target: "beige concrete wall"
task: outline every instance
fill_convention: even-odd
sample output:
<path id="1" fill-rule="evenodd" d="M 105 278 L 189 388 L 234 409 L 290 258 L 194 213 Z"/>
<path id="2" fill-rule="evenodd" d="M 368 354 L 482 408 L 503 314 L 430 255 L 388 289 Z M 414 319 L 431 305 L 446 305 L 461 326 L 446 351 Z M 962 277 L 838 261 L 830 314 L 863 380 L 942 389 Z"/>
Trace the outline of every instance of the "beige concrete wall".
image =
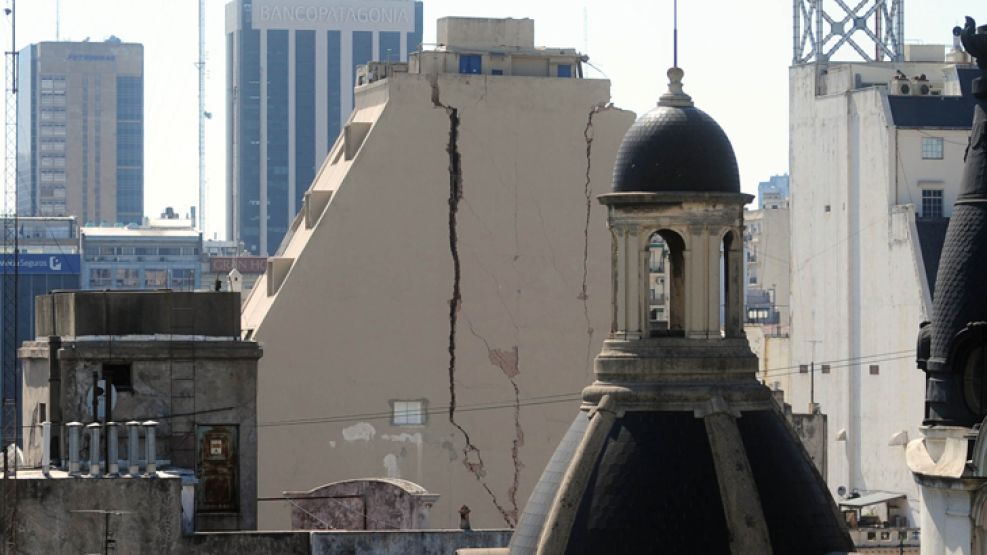
<path id="1" fill-rule="evenodd" d="M 543 467 L 576 412 L 580 390 L 591 381 L 591 358 L 598 352 L 609 325 L 610 243 L 603 210 L 592 197 L 609 190 L 616 149 L 634 114 L 610 109 L 593 117 L 590 183 L 586 188 L 587 144 L 584 134 L 592 108 L 610 99 L 608 81 L 439 75 L 433 88 L 427 76 L 402 74 L 360 89 L 353 121 L 373 124 L 355 159 L 346 160 L 337 142 L 312 189 L 334 192 L 326 209 L 311 230 L 301 220 L 283 255 L 294 260 L 277 294 L 267 297 L 266 277 L 257 283 L 243 310 L 245 333 L 254 333 L 265 349 L 259 375 L 260 494 L 268 497 L 348 478 L 387 476 L 409 479 L 441 495 L 429 518 L 431 526 L 458 526 L 460 505 L 471 506 L 473 526 L 502 526 L 516 518 Z M 450 116 L 432 100 L 457 109 L 460 120 L 456 145 L 462 161 L 462 195 L 454 231 L 462 270 L 462 301 L 456 315 L 455 368 L 450 372 L 450 301 L 453 289 L 453 260 L 450 249 Z M 390 400 L 426 399 L 430 413 L 424 427 L 398 427 L 390 425 Z M 260 504 L 261 527 L 286 527 L 289 512 L 283 502 L 265 502 Z M 456 396 L 455 426 L 450 423 L 451 376 Z M 466 449 L 465 430 L 477 451 Z M 587 300 L 582 300 L 584 268 Z M 583 257 L 588 232 L 588 258 Z"/>

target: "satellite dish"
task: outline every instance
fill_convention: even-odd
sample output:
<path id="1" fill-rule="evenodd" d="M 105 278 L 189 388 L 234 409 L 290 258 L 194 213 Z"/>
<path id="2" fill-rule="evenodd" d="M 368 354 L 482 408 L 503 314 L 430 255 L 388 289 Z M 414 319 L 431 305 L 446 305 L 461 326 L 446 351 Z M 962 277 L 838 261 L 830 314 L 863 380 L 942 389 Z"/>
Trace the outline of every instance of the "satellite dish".
<path id="1" fill-rule="evenodd" d="M 841 485 L 837 489 L 837 494 L 841 497 L 845 497 L 846 493 L 847 492 L 846 487 Z"/>

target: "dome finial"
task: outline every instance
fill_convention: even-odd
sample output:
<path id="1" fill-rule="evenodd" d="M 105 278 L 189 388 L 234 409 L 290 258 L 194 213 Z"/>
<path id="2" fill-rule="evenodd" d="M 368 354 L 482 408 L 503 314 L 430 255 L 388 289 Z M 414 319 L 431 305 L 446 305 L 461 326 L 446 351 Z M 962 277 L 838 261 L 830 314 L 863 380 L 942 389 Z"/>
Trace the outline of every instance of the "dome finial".
<path id="1" fill-rule="evenodd" d="M 668 91 L 659 98 L 658 106 L 681 107 L 690 107 L 694 106 L 691 97 L 683 91 L 682 79 L 684 75 L 684 71 L 678 67 L 673 67 L 668 70 L 667 74 L 669 78 Z"/>

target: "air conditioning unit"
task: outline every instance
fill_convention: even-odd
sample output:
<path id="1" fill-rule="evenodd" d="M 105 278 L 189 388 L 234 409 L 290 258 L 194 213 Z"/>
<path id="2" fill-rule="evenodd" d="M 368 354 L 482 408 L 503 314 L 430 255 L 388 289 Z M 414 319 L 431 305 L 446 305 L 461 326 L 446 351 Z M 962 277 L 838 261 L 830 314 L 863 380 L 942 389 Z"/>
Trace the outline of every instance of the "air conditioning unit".
<path id="1" fill-rule="evenodd" d="M 915 85 L 911 79 L 892 79 L 889 84 L 889 95 L 896 96 L 910 96 L 915 94 L 914 89 L 915 89 Z"/>

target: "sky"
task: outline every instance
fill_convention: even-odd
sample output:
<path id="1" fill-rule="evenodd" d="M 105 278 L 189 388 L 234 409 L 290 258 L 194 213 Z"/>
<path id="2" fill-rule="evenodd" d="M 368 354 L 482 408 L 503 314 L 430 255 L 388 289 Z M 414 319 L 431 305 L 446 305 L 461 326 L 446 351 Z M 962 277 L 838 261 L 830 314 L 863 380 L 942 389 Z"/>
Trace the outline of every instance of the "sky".
<path id="1" fill-rule="evenodd" d="M 111 35 L 145 45 L 145 215 L 155 216 L 171 205 L 184 215 L 198 200 L 198 0 L 21 0 L 17 4 L 17 48 L 45 40 L 104 40 Z M 792 60 L 793 0 L 680 0 L 679 5 L 679 64 L 685 71 L 685 88 L 698 106 L 716 119 L 730 137 L 737 156 L 743 190 L 754 193 L 758 182 L 788 171 L 788 68 Z M 536 45 L 575 48 L 588 54 L 594 68 L 585 68 L 585 76 L 611 79 L 613 104 L 641 115 L 654 107 L 667 82 L 665 71 L 673 64 L 672 0 L 584 0 L 580 1 L 530 0 L 424 0 L 424 43 L 435 42 L 435 19 L 445 16 L 534 18 Z M 207 62 L 206 110 L 213 114 L 206 127 L 207 212 L 206 238 L 223 237 L 225 226 L 226 149 L 224 0 L 206 0 L 206 40 Z M 905 0 L 905 37 L 907 43 L 951 43 L 951 28 L 962 21 L 964 15 L 981 16 L 987 23 L 987 8 L 978 12 L 976 0 Z M 6 51 L 10 42 L 10 18 L 0 25 L 0 39 Z"/>

